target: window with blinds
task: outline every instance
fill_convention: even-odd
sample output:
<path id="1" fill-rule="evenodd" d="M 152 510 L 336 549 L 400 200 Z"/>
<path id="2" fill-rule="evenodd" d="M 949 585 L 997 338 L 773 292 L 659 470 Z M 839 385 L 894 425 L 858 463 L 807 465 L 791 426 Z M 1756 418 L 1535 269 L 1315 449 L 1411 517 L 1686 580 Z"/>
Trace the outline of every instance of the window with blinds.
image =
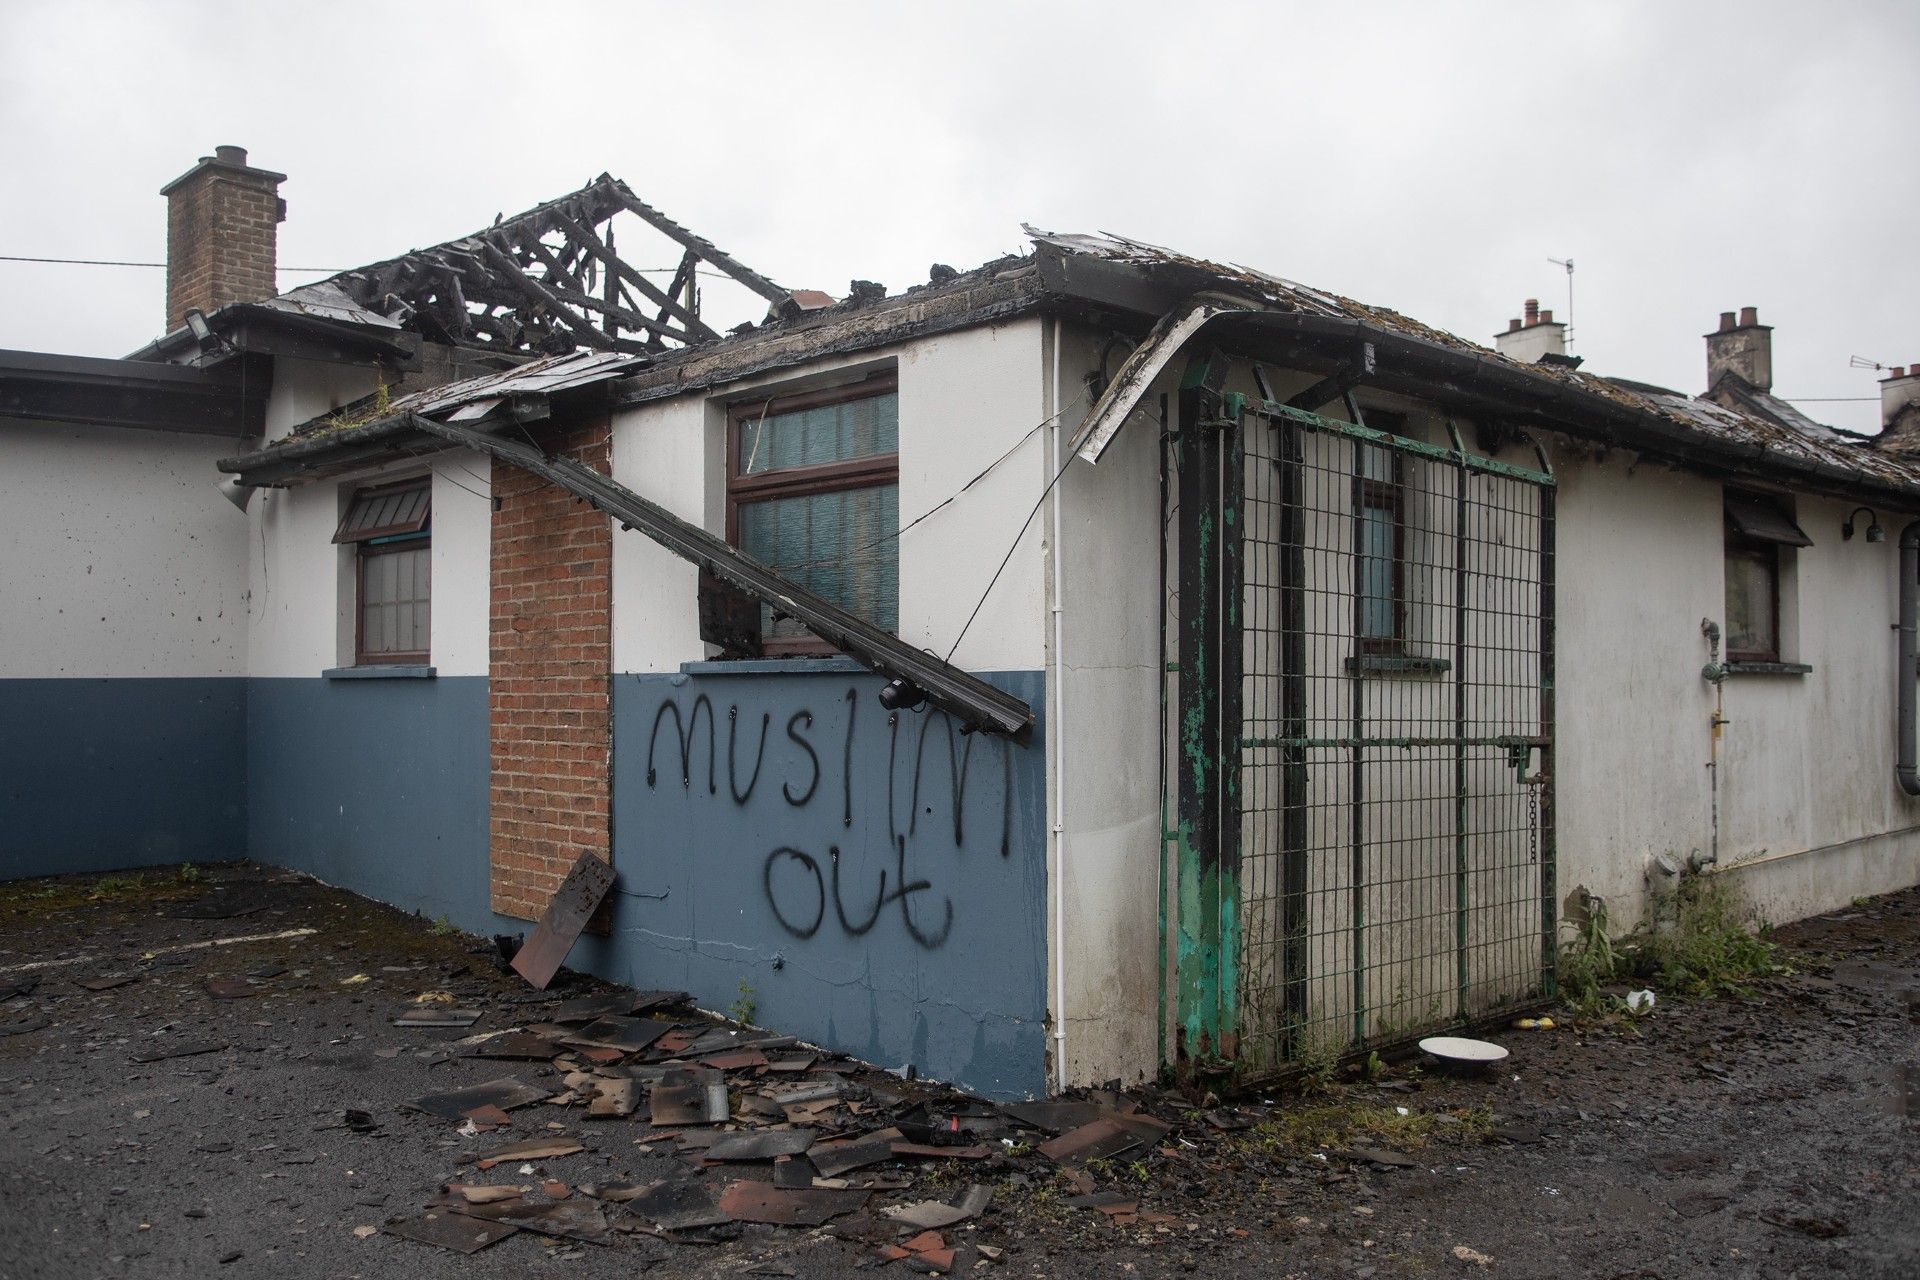
<path id="1" fill-rule="evenodd" d="M 848 387 L 736 405 L 731 412 L 728 448 L 728 536 L 741 550 L 843 608 L 888 631 L 898 630 L 898 393 L 891 374 Z M 764 653 L 830 653 L 829 647 L 791 619 L 777 618 L 762 604 L 761 642 Z"/>
<path id="2" fill-rule="evenodd" d="M 356 545 L 356 665 L 426 664 L 430 654 L 431 554 L 430 545 L 431 481 L 415 480 L 356 491 L 334 535 L 334 543 Z"/>

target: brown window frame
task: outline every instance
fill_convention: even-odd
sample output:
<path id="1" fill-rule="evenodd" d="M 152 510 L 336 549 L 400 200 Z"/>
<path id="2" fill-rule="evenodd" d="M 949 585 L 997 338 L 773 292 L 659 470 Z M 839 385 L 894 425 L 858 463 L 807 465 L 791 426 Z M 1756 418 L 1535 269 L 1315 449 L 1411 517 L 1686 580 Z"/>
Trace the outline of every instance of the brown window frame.
<path id="1" fill-rule="evenodd" d="M 1357 653 L 1368 655 L 1406 656 L 1408 644 L 1406 598 L 1406 511 L 1407 489 L 1404 457 L 1398 450 L 1357 441 L 1353 472 L 1354 542 L 1354 636 Z M 1361 570 L 1366 557 L 1359 540 L 1365 511 L 1382 510 L 1391 512 L 1394 535 L 1391 555 L 1392 575 L 1393 634 L 1389 636 L 1368 636 L 1363 633 L 1366 611 Z M 1360 449 L 1379 447 L 1391 463 L 1392 477 L 1386 480 L 1366 477 Z M 1378 413 L 1371 415 L 1369 424 L 1382 423 L 1378 428 L 1397 435 L 1405 420 L 1395 415 Z"/>
<path id="2" fill-rule="evenodd" d="M 402 490 L 427 489 L 430 504 L 420 522 L 362 530 L 349 537 L 337 529 L 334 541 L 354 544 L 354 666 L 402 666 L 427 665 L 431 659 L 431 649 L 369 653 L 366 647 L 365 629 L 367 586 L 366 579 L 369 562 L 377 557 L 407 551 L 431 551 L 431 476 L 415 476 L 394 482 L 357 488 L 349 495 L 348 512 L 364 497 Z M 431 576 L 427 601 L 429 638 L 432 630 L 432 592 Z"/>
<path id="3" fill-rule="evenodd" d="M 887 486 L 899 484 L 899 453 L 892 453 L 758 473 L 751 476 L 741 475 L 742 426 L 768 416 L 878 397 L 899 391 L 897 374 L 876 374 L 863 381 L 806 393 L 739 402 L 729 407 L 726 447 L 726 539 L 730 545 L 739 546 L 739 508 L 763 500 Z M 839 650 L 817 637 L 798 638 L 764 638 L 761 647 L 767 656 L 799 656 L 832 655 Z"/>

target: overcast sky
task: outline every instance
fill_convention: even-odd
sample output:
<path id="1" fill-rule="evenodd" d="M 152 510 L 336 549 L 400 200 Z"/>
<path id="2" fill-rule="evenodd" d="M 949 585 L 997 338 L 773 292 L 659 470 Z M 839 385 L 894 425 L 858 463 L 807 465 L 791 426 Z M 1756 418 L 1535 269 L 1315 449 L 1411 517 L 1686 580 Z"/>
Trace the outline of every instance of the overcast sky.
<path id="1" fill-rule="evenodd" d="M 1811 398 L 1876 396 L 1876 374 L 1849 368 L 1849 356 L 1920 364 L 1920 4 L 1887 3 L 1301 4 L 831 4 L 113 4 L 0 0 L 0 254 L 161 260 L 166 216 L 158 189 L 220 143 L 249 147 L 253 164 L 286 172 L 282 264 L 349 267 L 450 238 L 608 173 L 781 284 L 843 293 L 854 276 L 904 288 L 938 261 L 962 267 L 1024 247 L 1019 225 L 1116 232 L 1268 271 L 1401 311 L 1483 343 L 1531 296 L 1564 313 L 1568 282 L 1549 256 L 1577 262 L 1574 349 L 1596 370 L 1698 392 L 1705 381 L 1702 337 L 1722 310 L 1753 304 L 1775 329 L 1776 389 L 1827 422 L 1872 431 L 1876 405 Z M 118 356 L 163 328 L 163 271 L 0 262 L 0 346 Z"/>

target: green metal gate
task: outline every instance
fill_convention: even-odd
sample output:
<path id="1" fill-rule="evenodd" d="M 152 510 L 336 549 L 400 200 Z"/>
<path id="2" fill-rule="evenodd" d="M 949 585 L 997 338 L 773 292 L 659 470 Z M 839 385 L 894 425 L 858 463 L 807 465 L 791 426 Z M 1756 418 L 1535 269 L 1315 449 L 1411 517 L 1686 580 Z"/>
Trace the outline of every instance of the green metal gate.
<path id="1" fill-rule="evenodd" d="M 1413 438 L 1397 418 L 1376 413 L 1372 427 L 1348 395 L 1346 422 L 1278 403 L 1190 388 L 1182 392 L 1181 427 L 1172 444 L 1178 496 L 1178 661 L 1171 667 L 1177 751 L 1169 792 L 1177 822 L 1175 1026 L 1184 1059 L 1225 1059 L 1245 1074 L 1325 1059 L 1529 1004 L 1552 994 L 1554 948 L 1553 715 L 1554 479 L 1542 452 L 1537 471 L 1470 454 L 1450 422 L 1444 444 Z"/>

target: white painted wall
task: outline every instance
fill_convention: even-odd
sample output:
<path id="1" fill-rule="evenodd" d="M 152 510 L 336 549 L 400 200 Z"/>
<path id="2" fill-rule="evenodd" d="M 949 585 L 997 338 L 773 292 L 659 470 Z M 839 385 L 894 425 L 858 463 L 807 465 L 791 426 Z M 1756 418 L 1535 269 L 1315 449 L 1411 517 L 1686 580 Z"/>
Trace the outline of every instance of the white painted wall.
<path id="1" fill-rule="evenodd" d="M 431 661 L 441 676 L 486 675 L 488 657 L 489 561 L 491 518 L 488 459 L 465 451 L 456 451 L 290 489 L 264 489 L 257 493 L 246 518 L 252 615 L 247 626 L 247 671 L 255 677 L 317 677 L 327 669 L 353 665 L 355 583 L 353 550 L 331 542 L 349 494 L 359 486 L 421 474 L 430 467 L 433 474 Z"/>
<path id="2" fill-rule="evenodd" d="M 620 483 L 715 533 L 725 531 L 723 448 L 726 405 L 750 396 L 788 394 L 894 367 L 900 382 L 900 516 L 903 527 L 934 507 L 1023 438 L 1044 416 L 1040 320 L 1024 320 L 906 343 L 854 359 L 820 361 L 797 373 L 757 378 L 638 407 L 615 416 L 611 474 Z M 1041 435 L 1035 431 L 1021 449 L 965 495 L 903 536 L 900 545 L 900 634 L 910 642 L 946 654 L 1046 483 Z M 707 655 L 697 636 L 697 571 L 639 533 L 615 537 L 613 567 L 614 669 L 624 672 L 663 671 Z M 1040 521 L 1036 516 L 953 659 L 972 670 L 1037 669 L 1044 657 L 1044 562 Z"/>
<path id="3" fill-rule="evenodd" d="M 1050 786 L 1062 802 L 1062 873 L 1050 882 L 1050 951 L 1064 950 L 1064 1001 L 1049 976 L 1050 1004 L 1065 1022 L 1064 1067 L 1058 1082 L 1068 1085 L 1152 1077 L 1158 1066 L 1160 795 L 1158 737 L 1160 731 L 1159 450 L 1156 389 L 1146 400 L 1151 412 L 1129 423 L 1097 466 L 1074 460 L 1055 488 L 1062 515 L 1062 682 L 1066 732 L 1052 739 Z M 1063 459 L 1087 409 L 1085 376 L 1097 368 L 1106 334 L 1064 324 L 1060 331 L 1059 391 Z M 1126 353 L 1109 356 L 1109 375 Z"/>
<path id="4" fill-rule="evenodd" d="M 199 677 L 244 673 L 246 523 L 216 489 L 215 459 L 235 452 L 240 442 L 220 437 L 0 419 L 0 504 L 8 529 L 0 544 L 0 580 L 7 588 L 7 605 L 0 613 L 0 677 Z"/>
<path id="5" fill-rule="evenodd" d="M 319 416 L 331 413 L 375 391 L 380 383 L 378 371 L 369 367 L 278 357 L 274 360 L 273 381 L 265 418 L 263 444 L 278 440 L 295 428 Z"/>

